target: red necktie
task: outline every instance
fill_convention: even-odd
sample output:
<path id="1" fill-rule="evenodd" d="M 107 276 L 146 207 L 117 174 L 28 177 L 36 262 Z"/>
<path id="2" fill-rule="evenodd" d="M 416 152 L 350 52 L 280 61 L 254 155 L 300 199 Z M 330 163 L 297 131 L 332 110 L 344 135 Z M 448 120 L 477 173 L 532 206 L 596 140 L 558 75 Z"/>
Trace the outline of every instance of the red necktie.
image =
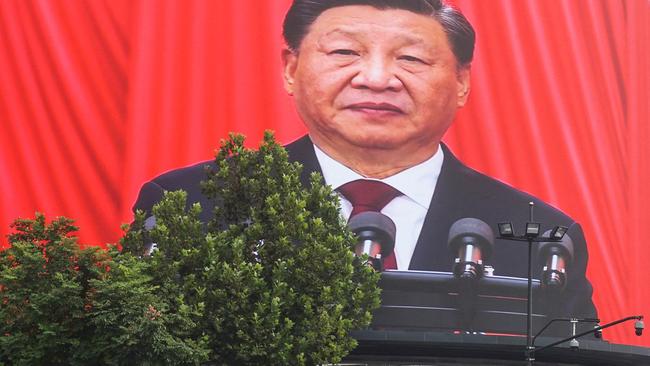
<path id="1" fill-rule="evenodd" d="M 362 212 L 371 211 L 379 212 L 391 201 L 398 196 L 402 195 L 402 193 L 389 185 L 379 181 L 367 180 L 362 179 L 349 182 L 338 188 L 338 191 L 348 200 L 352 203 L 353 209 L 350 217 Z M 385 258 L 383 264 L 385 269 L 397 269 L 394 253 L 392 253 Z"/>

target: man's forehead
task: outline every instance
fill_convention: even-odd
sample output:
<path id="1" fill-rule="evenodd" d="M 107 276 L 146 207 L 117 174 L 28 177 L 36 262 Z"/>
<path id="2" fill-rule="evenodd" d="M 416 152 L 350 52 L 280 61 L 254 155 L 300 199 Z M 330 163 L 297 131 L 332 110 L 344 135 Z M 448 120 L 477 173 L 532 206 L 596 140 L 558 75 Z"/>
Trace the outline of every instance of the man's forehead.
<path id="1" fill-rule="evenodd" d="M 330 8 L 317 17 L 310 27 L 306 38 L 315 36 L 316 43 L 325 42 L 329 39 L 348 38 L 359 40 L 364 39 L 375 39 L 379 37 L 389 38 L 403 44 L 412 45 L 416 44 L 433 45 L 440 42 L 440 38 L 446 39 L 446 35 L 442 26 L 437 19 L 430 16 L 416 13 L 407 10 L 390 8 L 382 9 L 364 5 L 354 5 Z"/>

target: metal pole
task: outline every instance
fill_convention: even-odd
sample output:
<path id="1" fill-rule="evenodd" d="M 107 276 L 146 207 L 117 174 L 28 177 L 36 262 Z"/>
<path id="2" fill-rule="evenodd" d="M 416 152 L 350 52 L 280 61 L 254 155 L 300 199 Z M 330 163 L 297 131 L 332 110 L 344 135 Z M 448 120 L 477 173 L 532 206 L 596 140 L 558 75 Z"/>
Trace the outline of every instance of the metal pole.
<path id="1" fill-rule="evenodd" d="M 534 356 L 532 344 L 532 297 L 533 293 L 532 284 L 532 254 L 533 242 L 532 238 L 529 238 L 528 243 L 528 285 L 527 308 L 527 332 L 526 337 L 527 341 L 526 350 L 525 354 L 528 365 L 532 365 L 534 361 Z M 529 204 L 529 222 L 534 222 L 533 211 L 534 206 L 534 202 L 530 201 Z"/>

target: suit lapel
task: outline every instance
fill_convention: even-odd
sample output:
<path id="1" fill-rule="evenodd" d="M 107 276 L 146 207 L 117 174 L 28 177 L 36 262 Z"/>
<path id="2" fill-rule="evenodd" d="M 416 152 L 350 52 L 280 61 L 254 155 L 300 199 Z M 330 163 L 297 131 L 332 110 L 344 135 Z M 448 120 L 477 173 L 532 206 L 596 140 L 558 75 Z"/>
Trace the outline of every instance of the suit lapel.
<path id="1" fill-rule="evenodd" d="M 409 266 L 410 270 L 425 270 L 450 271 L 455 257 L 448 248 L 447 242 L 449 229 L 452 223 L 463 216 L 465 209 L 471 201 L 479 198 L 472 193 L 476 192 L 468 186 L 469 180 L 465 179 L 466 173 L 469 169 L 462 165 L 445 145 L 441 144 L 444 154 L 444 160 L 434 193 Z"/>
<path id="2" fill-rule="evenodd" d="M 311 173 L 316 172 L 320 173 L 322 176 L 322 171 L 314 150 L 313 144 L 307 134 L 297 140 L 285 146 L 286 149 L 289 155 L 289 160 L 292 162 L 299 162 L 303 167 L 300 177 L 302 184 L 306 187 L 310 187 L 310 179 Z"/>

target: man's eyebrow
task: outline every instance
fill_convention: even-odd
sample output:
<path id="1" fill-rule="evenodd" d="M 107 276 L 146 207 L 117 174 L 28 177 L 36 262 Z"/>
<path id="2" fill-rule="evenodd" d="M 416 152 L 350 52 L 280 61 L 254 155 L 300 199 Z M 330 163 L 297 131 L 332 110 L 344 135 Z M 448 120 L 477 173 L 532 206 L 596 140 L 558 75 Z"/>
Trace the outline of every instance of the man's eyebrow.
<path id="1" fill-rule="evenodd" d="M 359 32 L 342 28 L 336 28 L 329 31 L 322 35 L 321 38 L 324 38 L 332 36 L 341 35 L 352 38 L 358 38 L 360 34 L 363 35 L 363 32 Z M 416 45 L 421 44 L 426 46 L 427 44 L 424 39 L 424 38 L 410 34 L 400 34 L 395 36 L 399 38 L 407 45 Z"/>
<path id="2" fill-rule="evenodd" d="M 358 35 L 358 32 L 353 31 L 340 28 L 336 28 L 334 29 L 329 31 L 325 33 L 322 37 L 327 37 L 338 34 L 354 38 Z"/>

